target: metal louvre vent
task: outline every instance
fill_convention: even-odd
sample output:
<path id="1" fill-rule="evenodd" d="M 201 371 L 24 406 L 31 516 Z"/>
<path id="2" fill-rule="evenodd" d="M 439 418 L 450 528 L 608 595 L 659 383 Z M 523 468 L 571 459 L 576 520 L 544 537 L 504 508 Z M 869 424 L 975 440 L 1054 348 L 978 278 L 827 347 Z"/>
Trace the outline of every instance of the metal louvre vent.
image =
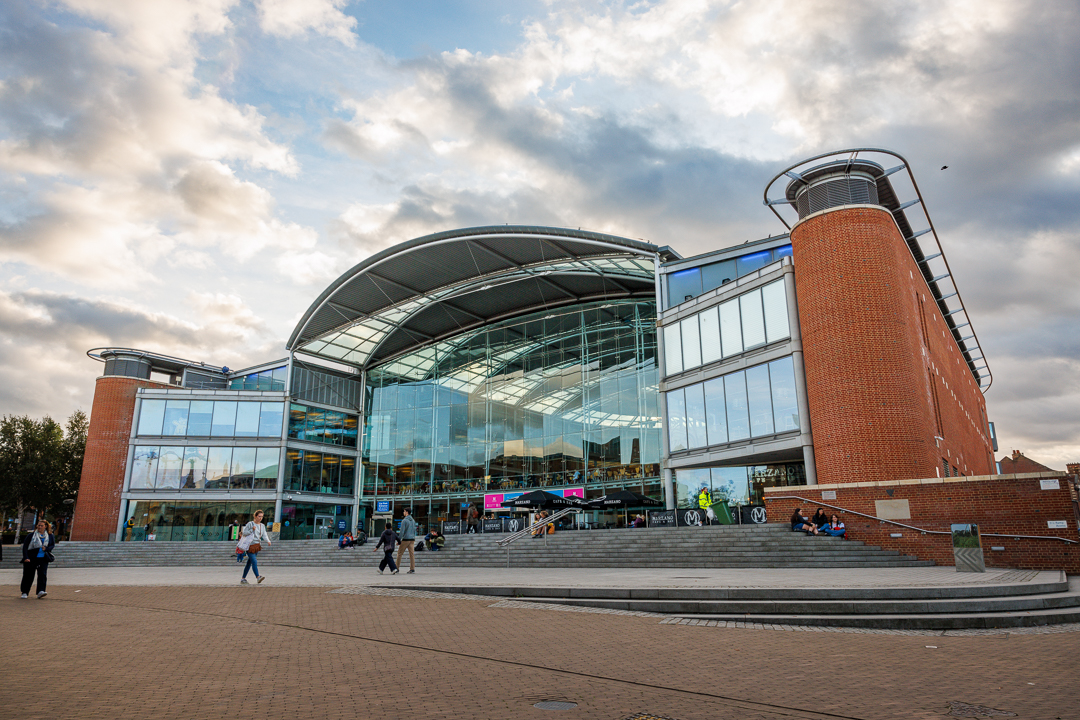
<path id="1" fill-rule="evenodd" d="M 796 206 L 800 219 L 810 214 L 834 207 L 853 204 L 879 204 L 876 183 L 872 179 L 855 175 L 844 175 L 822 179 L 801 190 L 796 197 Z"/>

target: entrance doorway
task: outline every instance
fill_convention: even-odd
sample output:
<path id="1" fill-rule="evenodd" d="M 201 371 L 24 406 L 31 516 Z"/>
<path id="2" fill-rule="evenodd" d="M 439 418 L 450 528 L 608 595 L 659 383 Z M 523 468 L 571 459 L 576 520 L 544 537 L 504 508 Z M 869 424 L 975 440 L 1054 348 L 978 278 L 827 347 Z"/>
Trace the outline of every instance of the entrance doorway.
<path id="1" fill-rule="evenodd" d="M 335 528 L 335 519 L 333 515 L 322 515 L 316 514 L 314 520 L 314 539 L 325 539 L 332 536 L 331 534 Z"/>

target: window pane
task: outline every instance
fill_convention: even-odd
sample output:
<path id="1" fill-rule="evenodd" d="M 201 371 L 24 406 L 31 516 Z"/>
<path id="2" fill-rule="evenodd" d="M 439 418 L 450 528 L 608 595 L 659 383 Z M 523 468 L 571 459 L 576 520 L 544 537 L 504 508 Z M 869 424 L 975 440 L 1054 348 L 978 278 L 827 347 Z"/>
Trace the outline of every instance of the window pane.
<path id="1" fill-rule="evenodd" d="M 669 427 L 669 443 L 671 452 L 687 450 L 686 415 L 686 409 L 683 389 L 667 392 L 667 404 Z"/>
<path id="2" fill-rule="evenodd" d="M 161 489 L 178 489 L 180 485 L 180 476 L 184 451 L 184 447 L 165 446 L 160 448 L 160 456 L 155 487 Z"/>
<path id="3" fill-rule="evenodd" d="M 238 447 L 233 449 L 232 466 L 232 475 L 230 479 L 230 489 L 251 489 L 254 474 L 257 448 L 245 447 Z M 242 403 L 252 405 L 258 405 L 255 403 Z"/>
<path id="4" fill-rule="evenodd" d="M 356 462 L 354 458 L 350 457 L 341 457 L 341 467 L 338 493 L 344 494 L 353 494 L 355 486 Z"/>
<path id="5" fill-rule="evenodd" d="M 704 392 L 702 384 L 696 384 L 685 388 L 686 417 L 687 429 L 687 444 L 690 449 L 704 447 L 708 444 L 706 433 Z"/>
<path id="6" fill-rule="evenodd" d="M 771 262 L 771 250 L 766 250 L 737 258 L 736 263 L 737 273 L 740 278 L 763 267 Z"/>
<path id="7" fill-rule="evenodd" d="M 306 439 L 305 434 L 306 406 L 297 404 L 290 404 L 290 414 L 288 432 L 288 437 L 302 440 Z"/>
<path id="8" fill-rule="evenodd" d="M 696 297 L 701 294 L 701 275 L 699 267 L 668 274 L 669 306 L 674 306 L 683 302 L 688 298 Z"/>
<path id="9" fill-rule="evenodd" d="M 775 361 L 769 364 L 772 390 L 774 416 L 776 432 L 782 432 L 800 429 L 794 374 L 793 358 L 789 356 Z"/>
<path id="10" fill-rule="evenodd" d="M 704 385 L 706 427 L 708 444 L 713 445 L 727 442 L 727 427 L 723 377 L 708 380 Z"/>
<path id="11" fill-rule="evenodd" d="M 184 454 L 181 487 L 185 489 L 201 489 L 205 487 L 207 466 L 207 448 L 199 447 L 187 447 Z"/>
<path id="12" fill-rule="evenodd" d="M 287 375 L 287 367 L 283 366 L 282 367 L 276 368 L 272 371 L 273 383 L 272 389 L 276 391 L 283 391 L 285 388 L 285 382 Z"/>
<path id="13" fill-rule="evenodd" d="M 677 322 L 664 328 L 665 357 L 666 365 L 666 371 L 668 375 L 674 375 L 683 372 L 682 352 L 680 327 Z"/>
<path id="14" fill-rule="evenodd" d="M 773 251 L 775 258 L 778 259 L 785 257 L 792 256 L 792 245 L 787 245 L 774 249 Z"/>
<path id="15" fill-rule="evenodd" d="M 761 290 L 756 290 L 739 297 L 743 330 L 743 340 L 744 348 L 748 349 L 765 343 L 765 337 L 764 320 L 761 302 Z"/>
<path id="16" fill-rule="evenodd" d="M 725 497 L 731 502 L 738 504 L 748 504 L 748 479 L 745 467 L 729 467 L 727 468 L 712 468 L 711 473 L 714 499 Z"/>
<path id="17" fill-rule="evenodd" d="M 746 395 L 746 384 L 744 372 L 738 372 L 724 376 L 725 386 L 725 397 L 727 413 L 729 442 L 750 438 L 750 431 L 748 409 Z"/>
<path id="18" fill-rule="evenodd" d="M 723 352 L 724 358 L 741 353 L 743 349 L 739 305 L 738 298 L 724 303 L 719 306 L 719 313 Z"/>
<path id="19" fill-rule="evenodd" d="M 702 283 L 704 292 L 720 287 L 736 279 L 736 264 L 735 260 L 728 260 L 709 264 L 702 267 Z"/>
<path id="20" fill-rule="evenodd" d="M 343 430 L 343 446 L 351 448 L 355 448 L 357 444 L 358 426 L 358 420 L 357 416 L 350 415 L 346 415 L 344 419 Z M 444 411 L 444 408 L 439 411 Z"/>
<path id="21" fill-rule="evenodd" d="M 260 447 L 257 451 L 254 474 L 254 489 L 273 489 L 277 487 L 278 468 L 280 453 L 279 448 Z M 282 406 L 277 403 L 278 408 Z"/>
<path id="22" fill-rule="evenodd" d="M 768 365 L 760 365 L 745 370 L 751 429 L 751 435 L 755 437 L 774 433 L 773 417 L 768 369 Z"/>
<path id="23" fill-rule="evenodd" d="M 695 315 L 680 322 L 681 333 L 682 337 L 683 365 L 684 370 L 692 369 L 701 365 L 701 354 L 699 334 L 699 325 L 697 316 Z"/>
<path id="24" fill-rule="evenodd" d="M 159 446 L 136 446 L 134 450 L 130 484 L 131 489 L 153 488 L 156 474 L 159 455 Z M 161 403 L 162 412 L 164 408 L 164 401 L 156 401 Z"/>
<path id="25" fill-rule="evenodd" d="M 787 312 L 787 305 L 784 281 L 781 280 L 768 285 L 761 289 L 763 303 L 767 342 L 771 343 L 790 336 Z"/>
<path id="26" fill-rule="evenodd" d="M 213 405 L 213 401 L 191 401 L 188 418 L 187 431 L 187 436 L 206 437 L 211 436 Z"/>
<path id="27" fill-rule="evenodd" d="M 140 408 L 140 416 L 137 435 L 150 435 L 154 436 L 161 435 L 165 408 L 165 400 L 142 400 Z"/>
<path id="28" fill-rule="evenodd" d="M 321 468 L 322 454 L 317 452 L 305 451 L 304 455 L 303 468 L 302 489 L 307 492 L 319 492 L 319 485 L 321 478 Z"/>
<path id="29" fill-rule="evenodd" d="M 207 481 L 205 485 L 206 489 L 227 489 L 229 485 L 229 480 L 231 473 L 231 462 L 232 448 L 226 447 L 210 447 L 208 451 Z"/>
<path id="30" fill-rule="evenodd" d="M 291 449 L 286 450 L 286 464 L 284 484 L 284 489 L 288 491 L 297 491 L 301 489 L 302 470 L 303 460 L 303 451 Z"/>
<path id="31" fill-rule="evenodd" d="M 186 434 L 187 428 L 189 401 L 185 400 L 170 400 L 166 402 L 162 434 L 168 436 L 182 436 Z"/>
<path id="32" fill-rule="evenodd" d="M 259 432 L 260 412 L 260 407 L 261 403 L 253 402 L 238 402 L 237 407 L 235 429 L 235 437 L 257 437 Z"/>
<path id="33" fill-rule="evenodd" d="M 237 402 L 231 401 L 215 401 L 214 407 L 211 436 L 228 437 L 233 436 L 234 432 Z"/>
<path id="34" fill-rule="evenodd" d="M 282 403 L 272 402 L 264 402 L 260 404 L 259 427 L 258 435 L 261 437 L 280 437 L 282 426 L 284 407 Z"/>
<path id="35" fill-rule="evenodd" d="M 333 493 L 337 491 L 339 481 L 340 465 L 341 456 L 336 455 L 324 454 L 319 485 L 319 491 L 323 493 Z"/>
<path id="36" fill-rule="evenodd" d="M 714 307 L 699 314 L 702 355 L 702 364 L 708 364 L 722 358 L 721 339 L 718 310 Z"/>
<path id="37" fill-rule="evenodd" d="M 268 391 L 272 390 L 273 377 L 271 369 L 258 373 L 257 380 L 257 390 L 262 391 Z"/>

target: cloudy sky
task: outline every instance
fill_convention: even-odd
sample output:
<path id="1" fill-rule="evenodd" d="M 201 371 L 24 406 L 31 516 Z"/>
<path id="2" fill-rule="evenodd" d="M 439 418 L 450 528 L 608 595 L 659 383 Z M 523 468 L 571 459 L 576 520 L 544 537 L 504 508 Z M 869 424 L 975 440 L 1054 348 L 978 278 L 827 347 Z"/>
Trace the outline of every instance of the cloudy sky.
<path id="1" fill-rule="evenodd" d="M 487 223 L 549 224 L 605 231 L 672 245 L 688 256 L 784 230 L 760 202 L 764 184 L 785 165 L 824 150 L 866 145 L 894 148 L 910 160 L 996 380 L 986 397 L 1005 452 L 1015 448 L 1055 468 L 1080 459 L 1080 7 L 1067 0 L 899 0 L 885 4 L 857 0 L 592 2 L 459 0 L 7 0 L 0 5 L 0 412 L 65 417 L 78 407 L 89 411 L 100 365 L 84 355 L 93 346 L 133 346 L 236 368 L 284 355 L 284 342 L 300 315 L 329 281 L 380 248 L 430 232 Z"/>

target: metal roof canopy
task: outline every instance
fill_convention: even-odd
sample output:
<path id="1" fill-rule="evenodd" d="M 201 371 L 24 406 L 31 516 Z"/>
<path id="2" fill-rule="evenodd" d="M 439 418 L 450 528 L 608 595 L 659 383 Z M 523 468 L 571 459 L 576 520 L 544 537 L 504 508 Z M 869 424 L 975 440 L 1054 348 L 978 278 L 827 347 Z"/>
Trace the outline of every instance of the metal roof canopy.
<path id="1" fill-rule="evenodd" d="M 795 208 L 794 201 L 800 188 L 829 173 L 857 170 L 871 175 L 876 179 L 879 204 L 891 212 L 966 363 L 982 392 L 986 392 L 992 383 L 992 376 L 949 266 L 935 228 L 908 162 L 904 157 L 894 151 L 878 148 L 854 148 L 819 154 L 788 167 L 769 180 L 764 191 L 764 202 L 790 231 L 792 227 L 777 210 L 777 205 Z M 916 198 L 902 203 L 889 177 L 904 169 Z M 914 231 L 905 211 L 915 206 L 920 209 L 927 225 L 925 229 Z M 877 163 L 858 157 L 864 153 L 881 155 L 897 159 L 901 164 L 888 169 Z M 769 199 L 769 190 L 782 178 L 789 182 L 783 198 Z M 921 237 L 931 236 L 934 244 L 929 253 L 923 250 Z M 824 164 L 810 165 L 825 158 L 847 156 Z M 954 308 L 948 303 L 954 298 Z"/>
<path id="2" fill-rule="evenodd" d="M 673 252 L 646 242 L 594 232 L 559 228 L 505 225 L 458 229 L 417 238 L 378 252 L 343 274 L 320 295 L 299 321 L 288 342 L 287 349 L 366 369 L 416 348 L 492 322 L 538 310 L 593 300 L 655 296 L 655 263 L 678 257 Z"/>

